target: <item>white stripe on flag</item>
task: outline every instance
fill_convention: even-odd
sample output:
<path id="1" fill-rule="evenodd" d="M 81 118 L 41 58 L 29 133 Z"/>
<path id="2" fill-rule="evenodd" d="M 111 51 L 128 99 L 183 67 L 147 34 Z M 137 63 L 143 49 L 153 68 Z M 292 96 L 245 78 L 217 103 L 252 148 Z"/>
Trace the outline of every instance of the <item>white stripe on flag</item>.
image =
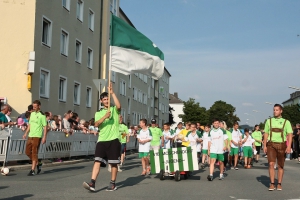
<path id="1" fill-rule="evenodd" d="M 174 165 L 173 163 L 174 167 L 174 171 L 175 171 L 179 170 L 179 166 L 177 161 Z M 178 154 L 173 154 L 173 160 L 178 160 Z M 177 148 L 173 148 L 173 151 L 177 151 Z"/>
<path id="2" fill-rule="evenodd" d="M 189 171 L 188 161 L 187 148 L 185 147 L 181 149 L 183 150 L 181 151 L 186 152 L 182 154 L 183 160 L 184 160 L 183 163 L 183 167 L 184 171 Z"/>
<path id="3" fill-rule="evenodd" d="M 193 165 L 193 169 L 194 171 L 199 169 L 198 162 L 197 152 L 196 148 L 194 149 L 193 149 L 192 153 Z"/>
<path id="4" fill-rule="evenodd" d="M 155 169 L 156 173 L 159 173 L 160 171 L 160 163 L 159 156 L 155 156 L 157 155 L 155 154 L 160 152 L 158 150 L 154 150 L 154 155 L 155 165 Z"/>
<path id="5" fill-rule="evenodd" d="M 165 172 L 169 172 L 170 171 L 169 166 L 169 157 L 167 153 L 168 151 L 168 149 L 163 149 L 163 152 L 164 156 L 163 154 L 164 160 L 164 166 Z"/>

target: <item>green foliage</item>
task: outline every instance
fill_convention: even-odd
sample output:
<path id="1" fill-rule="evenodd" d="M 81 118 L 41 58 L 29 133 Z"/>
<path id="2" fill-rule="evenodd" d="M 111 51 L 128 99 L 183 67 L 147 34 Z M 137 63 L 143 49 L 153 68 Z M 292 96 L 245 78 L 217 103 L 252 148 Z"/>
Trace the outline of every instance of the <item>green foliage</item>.
<path id="1" fill-rule="evenodd" d="M 295 124 L 300 123 L 300 112 L 298 110 L 298 105 L 289 105 L 291 106 L 287 106 L 283 107 L 283 110 L 282 117 L 290 121 L 292 125 L 297 125 Z"/>
<path id="2" fill-rule="evenodd" d="M 220 100 L 221 101 L 216 101 L 210 108 L 208 111 L 209 116 L 209 120 L 211 123 L 214 118 L 218 118 L 220 120 L 225 121 L 228 127 L 232 127 L 234 122 L 239 121 L 241 120 L 234 114 L 236 110 L 232 105 Z"/>
<path id="3" fill-rule="evenodd" d="M 184 114 L 178 116 L 183 119 L 181 120 L 184 122 L 192 122 L 194 123 L 199 122 L 204 125 L 208 123 L 208 114 L 205 107 L 200 107 L 200 104 L 195 102 L 195 99 L 191 98 L 188 101 L 184 102 L 183 112 Z"/>

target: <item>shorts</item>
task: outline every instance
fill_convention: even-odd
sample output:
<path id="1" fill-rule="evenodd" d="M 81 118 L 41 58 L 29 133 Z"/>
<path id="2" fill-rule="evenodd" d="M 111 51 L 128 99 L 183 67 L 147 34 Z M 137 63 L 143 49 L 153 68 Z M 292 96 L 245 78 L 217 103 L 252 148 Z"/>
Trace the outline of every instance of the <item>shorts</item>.
<path id="1" fill-rule="evenodd" d="M 251 158 L 252 158 L 253 154 L 253 152 L 252 147 L 246 146 L 244 147 L 243 148 L 243 153 L 244 157 Z"/>
<path id="2" fill-rule="evenodd" d="M 240 148 L 231 148 L 230 152 L 230 156 L 237 155 L 238 155 L 239 149 Z"/>
<path id="3" fill-rule="evenodd" d="M 271 142 L 267 142 L 267 153 L 268 163 L 273 162 L 275 163 L 277 158 L 277 164 L 282 168 L 284 167 L 285 157 L 285 152 L 287 147 L 286 142 L 280 143 Z"/>
<path id="4" fill-rule="evenodd" d="M 139 152 L 139 158 L 144 158 L 149 156 L 149 152 Z"/>
<path id="5" fill-rule="evenodd" d="M 259 155 L 260 154 L 261 146 L 256 146 L 257 155 Z"/>
<path id="6" fill-rule="evenodd" d="M 119 141 L 119 139 L 115 139 L 111 141 L 101 141 L 97 143 L 95 153 L 95 162 L 99 162 L 104 163 L 108 162 L 110 164 L 118 164 L 120 163 L 120 159 L 121 145 Z M 106 160 L 107 158 L 107 162 Z"/>
<path id="7" fill-rule="evenodd" d="M 160 146 L 150 146 L 150 150 L 159 150 L 160 148 Z"/>
<path id="8" fill-rule="evenodd" d="M 202 149 L 202 151 L 203 155 L 207 155 L 208 154 L 208 150 L 206 149 Z"/>
<path id="9" fill-rule="evenodd" d="M 222 154 L 210 153 L 210 158 L 213 159 L 217 159 L 218 161 L 222 161 L 223 163 L 224 159 L 224 154 Z"/>
<path id="10" fill-rule="evenodd" d="M 125 153 L 126 149 L 126 143 L 122 143 L 121 146 L 121 154 Z"/>

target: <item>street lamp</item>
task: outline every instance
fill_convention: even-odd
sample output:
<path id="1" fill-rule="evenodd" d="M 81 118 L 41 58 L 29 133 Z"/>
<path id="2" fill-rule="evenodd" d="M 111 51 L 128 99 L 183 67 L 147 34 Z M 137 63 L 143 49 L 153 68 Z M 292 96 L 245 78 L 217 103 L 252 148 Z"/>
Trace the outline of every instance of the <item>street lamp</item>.
<path id="1" fill-rule="evenodd" d="M 273 103 L 269 102 L 265 102 L 266 104 L 273 105 Z"/>
<path id="2" fill-rule="evenodd" d="M 288 88 L 289 88 L 300 91 L 300 88 L 292 86 L 288 86 Z"/>
<path id="3" fill-rule="evenodd" d="M 255 124 L 256 124 L 256 120 L 255 116 L 248 113 L 243 113 L 246 115 L 253 116 Z"/>

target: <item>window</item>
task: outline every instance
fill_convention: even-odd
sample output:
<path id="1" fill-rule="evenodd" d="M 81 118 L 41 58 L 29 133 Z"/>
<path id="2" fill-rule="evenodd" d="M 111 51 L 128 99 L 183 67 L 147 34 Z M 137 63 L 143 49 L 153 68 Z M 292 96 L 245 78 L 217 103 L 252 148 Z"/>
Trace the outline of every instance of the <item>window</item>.
<path id="1" fill-rule="evenodd" d="M 67 78 L 62 76 L 60 76 L 59 81 L 59 101 L 61 101 L 66 102 L 67 90 Z"/>
<path id="2" fill-rule="evenodd" d="M 41 68 L 40 75 L 40 97 L 47 98 L 49 98 L 50 80 L 50 72 L 48 70 L 42 69 Z"/>
<path id="3" fill-rule="evenodd" d="M 126 82 L 124 80 L 120 80 L 119 84 L 120 82 L 120 89 L 119 87 L 120 95 L 126 96 Z"/>
<path id="4" fill-rule="evenodd" d="M 142 92 L 143 91 L 139 90 L 139 102 L 142 103 Z"/>
<path id="5" fill-rule="evenodd" d="M 62 0 L 62 5 L 65 9 L 69 11 L 70 9 L 70 0 Z"/>
<path id="6" fill-rule="evenodd" d="M 89 29 L 92 31 L 94 31 L 94 13 L 90 8 L 89 10 L 89 20 L 88 18 L 89 22 L 88 20 Z"/>
<path id="7" fill-rule="evenodd" d="M 110 12 L 115 15 L 117 15 L 117 8 L 118 4 L 117 6 L 117 1 L 115 0 L 110 0 Z"/>
<path id="8" fill-rule="evenodd" d="M 147 102 L 147 95 L 145 94 L 143 94 L 143 102 L 146 106 Z"/>
<path id="9" fill-rule="evenodd" d="M 91 87 L 87 87 L 86 90 L 86 107 L 90 108 L 91 107 L 92 93 L 92 88 Z"/>
<path id="10" fill-rule="evenodd" d="M 75 82 L 74 87 L 74 104 L 76 105 L 80 105 L 80 83 Z"/>
<path id="11" fill-rule="evenodd" d="M 52 26 L 52 22 L 48 19 L 45 17 L 43 17 L 42 33 L 42 44 L 43 44 L 49 47 L 51 46 L 51 40 Z"/>
<path id="12" fill-rule="evenodd" d="M 165 109 L 164 104 L 162 104 L 162 113 L 164 113 Z"/>
<path id="13" fill-rule="evenodd" d="M 147 83 L 147 78 L 148 78 L 145 74 L 143 77 L 144 82 Z"/>
<path id="14" fill-rule="evenodd" d="M 123 118 L 123 121 L 125 124 L 126 120 L 126 112 L 124 108 L 122 108 L 121 111 L 121 113 L 120 113 Z"/>
<path id="15" fill-rule="evenodd" d="M 111 81 L 114 82 L 115 82 L 116 73 L 113 71 L 111 71 Z"/>
<path id="16" fill-rule="evenodd" d="M 162 107 L 160 102 L 159 105 L 159 110 L 161 110 L 161 106 Z"/>
<path id="17" fill-rule="evenodd" d="M 143 79 L 143 74 L 139 73 L 139 77 L 142 81 Z"/>
<path id="18" fill-rule="evenodd" d="M 75 57 L 75 61 L 79 63 L 81 63 L 81 59 L 82 55 L 81 56 L 82 52 L 82 43 L 78 40 L 76 40 L 76 49 L 75 53 L 76 53 Z"/>
<path id="19" fill-rule="evenodd" d="M 154 88 L 154 79 L 152 79 L 151 83 L 151 87 Z"/>
<path id="20" fill-rule="evenodd" d="M 152 96 L 151 98 L 151 108 L 155 107 L 154 106 L 154 100 Z"/>
<path id="21" fill-rule="evenodd" d="M 150 86 L 148 86 L 148 98 L 150 98 Z"/>
<path id="22" fill-rule="evenodd" d="M 68 54 L 68 43 L 69 39 L 68 35 L 69 35 L 66 31 L 62 30 L 61 35 L 61 54 L 67 56 Z"/>
<path id="23" fill-rule="evenodd" d="M 88 49 L 87 64 L 88 68 L 92 69 L 93 67 L 93 50 L 90 48 L 88 48 Z"/>
<path id="24" fill-rule="evenodd" d="M 129 75 L 129 88 L 131 88 L 131 75 Z"/>
<path id="25" fill-rule="evenodd" d="M 136 77 L 137 76 L 138 78 L 139 74 L 138 73 L 134 73 Z"/>
<path id="26" fill-rule="evenodd" d="M 133 90 L 133 98 L 134 100 L 138 100 L 138 89 L 134 87 Z"/>
<path id="27" fill-rule="evenodd" d="M 78 0 L 77 3 L 77 12 L 76 16 L 77 14 L 77 19 L 81 21 L 82 23 L 83 21 L 83 1 L 82 0 Z"/>

